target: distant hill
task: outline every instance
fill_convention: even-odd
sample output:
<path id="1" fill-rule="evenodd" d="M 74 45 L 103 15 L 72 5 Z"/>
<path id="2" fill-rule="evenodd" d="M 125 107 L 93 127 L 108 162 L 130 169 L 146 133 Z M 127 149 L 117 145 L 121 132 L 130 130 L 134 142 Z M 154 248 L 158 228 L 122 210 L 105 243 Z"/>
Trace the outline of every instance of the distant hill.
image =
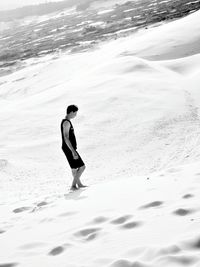
<path id="1" fill-rule="evenodd" d="M 63 0 L 65 1 L 55 2 L 51 2 L 35 5 L 24 6 L 24 7 L 11 10 L 8 10 L 0 11 L 0 22 L 7 22 L 16 19 L 22 19 L 28 16 L 39 16 L 58 11 L 62 11 L 63 9 L 68 8 L 75 6 L 79 11 L 87 9 L 90 5 L 92 3 L 97 2 L 101 2 L 101 0 L 95 0 L 97 1 L 91 0 Z"/>

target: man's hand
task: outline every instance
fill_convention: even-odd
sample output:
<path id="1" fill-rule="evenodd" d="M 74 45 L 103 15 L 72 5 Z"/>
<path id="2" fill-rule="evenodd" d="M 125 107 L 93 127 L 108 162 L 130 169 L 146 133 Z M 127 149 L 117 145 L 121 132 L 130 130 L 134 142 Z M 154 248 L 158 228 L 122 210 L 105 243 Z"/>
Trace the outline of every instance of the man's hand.
<path id="1" fill-rule="evenodd" d="M 78 159 L 78 155 L 76 151 L 72 152 L 72 154 L 74 158 L 74 159 Z"/>

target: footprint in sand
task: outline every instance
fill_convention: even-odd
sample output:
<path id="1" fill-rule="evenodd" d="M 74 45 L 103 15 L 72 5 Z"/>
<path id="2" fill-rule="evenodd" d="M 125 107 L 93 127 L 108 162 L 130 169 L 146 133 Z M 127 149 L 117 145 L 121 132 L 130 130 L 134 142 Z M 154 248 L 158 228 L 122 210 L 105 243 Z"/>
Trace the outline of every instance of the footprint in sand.
<path id="1" fill-rule="evenodd" d="M 74 234 L 75 237 L 80 239 L 82 241 L 89 241 L 94 240 L 97 236 L 98 232 L 102 229 L 100 228 L 86 228 L 88 229 L 83 229 L 79 231 Z"/>
<path id="2" fill-rule="evenodd" d="M 190 214 L 194 212 L 194 210 L 190 209 L 185 209 L 181 208 L 176 210 L 172 213 L 179 216 L 185 216 Z"/>
<path id="3" fill-rule="evenodd" d="M 37 202 L 37 207 L 41 207 L 46 205 L 49 204 L 45 201 L 43 201 L 38 203 Z"/>
<path id="4" fill-rule="evenodd" d="M 18 265 L 18 263 L 9 263 L 1 264 L 0 262 L 0 267 L 13 267 Z"/>
<path id="5" fill-rule="evenodd" d="M 65 248 L 64 250 L 64 247 L 60 246 L 58 246 L 54 248 L 47 254 L 51 256 L 56 256 L 64 252 Z"/>
<path id="6" fill-rule="evenodd" d="M 200 248 L 200 237 L 197 238 L 193 240 L 188 242 L 188 240 L 186 243 L 186 247 L 190 249 L 192 249 L 199 250 Z"/>
<path id="7" fill-rule="evenodd" d="M 32 209 L 32 212 L 35 212 L 40 210 L 45 206 L 49 204 L 49 203 L 45 201 L 42 201 L 38 203 L 35 203 L 36 206 Z"/>
<path id="8" fill-rule="evenodd" d="M 186 266 L 190 266 L 197 262 L 198 260 L 198 258 L 194 256 L 185 256 L 180 255 L 175 256 L 169 256 L 161 257 L 159 260 L 159 262 L 163 264 L 164 267 L 166 262 L 167 263 L 169 267 L 169 264 L 173 265 L 172 266 L 179 264 L 177 265 L 184 266 L 182 265 Z"/>
<path id="9" fill-rule="evenodd" d="M 132 221 L 134 222 L 129 222 L 122 225 L 121 226 L 122 229 L 131 229 L 136 228 L 142 225 L 142 222 L 136 221 Z"/>
<path id="10" fill-rule="evenodd" d="M 122 259 L 118 260 L 111 264 L 109 267 L 147 267 L 147 265 L 143 264 L 140 262 L 139 261 L 133 262 L 128 261 L 128 260 L 127 260 Z"/>
<path id="11" fill-rule="evenodd" d="M 161 201 L 156 201 L 149 203 L 140 207 L 140 209 L 145 209 L 149 208 L 158 207 L 162 205 L 164 203 Z"/>
<path id="12" fill-rule="evenodd" d="M 190 194 L 186 194 L 181 198 L 188 199 L 194 197 L 194 195 Z"/>
<path id="13" fill-rule="evenodd" d="M 25 211 L 33 209 L 30 207 L 19 207 L 21 208 L 17 208 L 12 211 L 15 213 L 20 213 Z"/>
<path id="14" fill-rule="evenodd" d="M 193 248 L 196 249 L 200 249 L 200 239 L 197 239 L 192 245 Z"/>
<path id="15" fill-rule="evenodd" d="M 56 256 L 62 254 L 65 250 L 66 249 L 71 247 L 73 245 L 69 243 L 66 243 L 61 246 L 58 246 L 49 251 L 48 255 L 51 256 Z"/>
<path id="16" fill-rule="evenodd" d="M 110 222 L 112 224 L 123 224 L 124 223 L 131 218 L 132 218 L 132 215 L 126 215 L 119 217 L 115 219 Z"/>
<path id="17" fill-rule="evenodd" d="M 108 219 L 108 218 L 103 216 L 99 216 L 99 217 L 94 218 L 92 222 L 92 223 L 96 224 L 103 223 L 109 220 Z"/>

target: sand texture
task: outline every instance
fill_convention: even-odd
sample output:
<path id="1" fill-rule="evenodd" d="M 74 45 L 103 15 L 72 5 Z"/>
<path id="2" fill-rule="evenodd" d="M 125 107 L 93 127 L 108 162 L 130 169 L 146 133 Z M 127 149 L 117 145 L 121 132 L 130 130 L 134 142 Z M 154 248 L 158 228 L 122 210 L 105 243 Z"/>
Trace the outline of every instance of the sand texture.
<path id="1" fill-rule="evenodd" d="M 200 99 L 199 85 L 200 79 L 200 12 L 198 11 L 184 18 L 153 28 L 140 31 L 130 36 L 102 44 L 96 50 L 70 55 L 63 55 L 58 59 L 44 61 L 0 78 L 0 122 L 1 126 L 0 137 L 0 267 L 161 267 L 200 266 L 200 234 L 199 229 L 200 203 L 199 199 L 200 191 L 200 119 L 199 115 Z M 78 149 L 87 166 L 82 180 L 90 187 L 70 193 L 71 173 L 61 149 L 60 123 L 65 114 L 66 105 L 73 103 L 79 106 L 78 116 L 73 121 L 78 143 Z"/>

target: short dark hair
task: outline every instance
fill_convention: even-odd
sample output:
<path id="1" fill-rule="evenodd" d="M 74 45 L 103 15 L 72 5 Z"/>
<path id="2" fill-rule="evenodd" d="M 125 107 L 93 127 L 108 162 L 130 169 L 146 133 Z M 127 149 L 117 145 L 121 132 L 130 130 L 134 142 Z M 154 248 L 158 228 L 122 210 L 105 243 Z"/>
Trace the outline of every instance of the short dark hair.
<path id="1" fill-rule="evenodd" d="M 75 105 L 69 105 L 67 108 L 66 113 L 68 114 L 72 112 L 77 112 L 78 111 L 78 107 Z"/>

